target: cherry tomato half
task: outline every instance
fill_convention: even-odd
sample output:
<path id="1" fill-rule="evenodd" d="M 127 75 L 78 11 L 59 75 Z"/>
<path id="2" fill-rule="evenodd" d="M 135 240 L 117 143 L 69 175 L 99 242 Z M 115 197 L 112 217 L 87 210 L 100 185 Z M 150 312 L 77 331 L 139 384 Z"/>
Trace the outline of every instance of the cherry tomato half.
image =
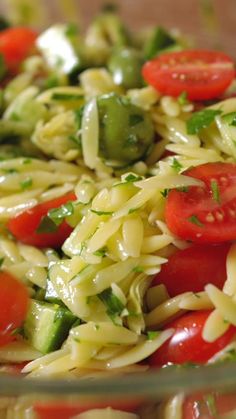
<path id="1" fill-rule="evenodd" d="M 15 335 L 13 332 L 19 327 L 21 327 L 26 316 L 28 307 L 29 299 L 27 288 L 26 289 L 25 285 L 15 278 L 10 274 L 6 272 L 0 272 L 0 308 L 1 306 L 0 315 L 0 346 L 2 346 L 14 340 L 15 340 Z"/>
<path id="2" fill-rule="evenodd" d="M 176 190 L 172 190 L 168 195 L 166 205 L 165 216 L 168 227 L 175 234 L 183 239 L 190 240 L 197 243 L 205 243 L 212 244 L 235 240 L 236 238 L 236 164 L 224 163 L 207 163 L 186 171 L 184 174 L 201 180 L 205 183 L 205 187 L 189 187 L 186 193 Z"/>
<path id="3" fill-rule="evenodd" d="M 233 60 L 228 56 L 221 52 L 202 50 L 188 50 L 184 51 L 161 54 L 159 57 L 145 63 L 143 70 L 143 76 L 146 82 L 153 86 L 164 95 L 179 96 L 184 90 L 187 94 L 189 99 L 194 100 L 207 100 L 215 98 L 222 94 L 234 79 L 234 67 Z"/>
<path id="4" fill-rule="evenodd" d="M 57 230 L 52 232 L 42 233 L 37 232 L 37 230 L 43 217 L 46 216 L 49 210 L 59 207 L 64 204 L 70 201 L 74 201 L 76 198 L 75 194 L 69 193 L 63 196 L 37 205 L 23 212 L 9 220 L 8 225 L 8 229 L 17 239 L 23 243 L 39 247 L 50 247 L 57 248 L 61 246 L 72 231 L 73 229 L 64 221 L 58 226 Z"/>
<path id="5" fill-rule="evenodd" d="M 188 291 L 197 292 L 203 291 L 205 286 L 210 282 L 222 290 L 222 288 L 226 279 L 226 259 L 230 244 L 223 244 L 221 245 L 214 246 L 208 245 L 193 245 L 192 247 L 182 250 L 177 250 L 174 254 L 170 256 L 166 264 L 162 265 L 161 272 L 156 275 L 153 280 L 152 285 L 164 284 L 166 287 L 170 296 L 173 297 L 177 295 Z"/>
<path id="6" fill-rule="evenodd" d="M 220 416 L 233 411 L 235 415 L 236 405 L 236 393 L 222 394 L 216 392 L 211 393 L 197 393 L 186 398 L 183 404 L 183 419 L 197 419 L 201 418 L 208 419 L 215 419 Z M 236 416 L 232 415 L 232 419 Z"/>
<path id="7" fill-rule="evenodd" d="M 16 27 L 12 28 L 9 28 L 0 32 L 0 54 L 2 54 L 9 70 L 13 72 L 17 71 L 21 63 L 33 50 L 35 45 L 35 41 L 37 37 L 37 33 L 30 28 L 20 27 Z"/>
<path id="8" fill-rule="evenodd" d="M 166 328 L 174 328 L 175 331 L 171 338 L 162 345 L 150 358 L 150 364 L 154 366 L 162 366 L 168 363 L 179 364 L 190 362 L 198 364 L 204 364 L 215 354 L 224 348 L 228 344 L 231 342 L 236 332 L 236 328 L 232 326 L 219 338 L 212 343 L 205 342 L 202 337 L 202 331 L 205 323 L 211 311 L 201 311 L 197 312 L 193 312 L 185 314 L 167 325 Z"/>

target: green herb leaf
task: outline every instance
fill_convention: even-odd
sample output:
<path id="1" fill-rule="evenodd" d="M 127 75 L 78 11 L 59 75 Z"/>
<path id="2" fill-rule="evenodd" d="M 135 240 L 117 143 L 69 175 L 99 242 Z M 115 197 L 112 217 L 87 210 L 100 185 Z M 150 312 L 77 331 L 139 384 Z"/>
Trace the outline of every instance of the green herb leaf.
<path id="1" fill-rule="evenodd" d="M 171 166 L 177 173 L 179 173 L 183 167 L 179 161 L 175 158 L 174 158 L 172 163 Z"/>
<path id="2" fill-rule="evenodd" d="M 155 339 L 160 333 L 159 331 L 148 331 L 147 334 L 147 340 L 151 341 Z"/>
<path id="3" fill-rule="evenodd" d="M 127 139 L 125 143 L 124 147 L 132 147 L 137 145 L 138 143 L 138 138 L 136 134 L 130 134 Z"/>
<path id="4" fill-rule="evenodd" d="M 90 210 L 91 212 L 96 214 L 100 216 L 105 215 L 111 215 L 115 212 L 111 211 L 102 211 L 91 209 Z"/>
<path id="5" fill-rule="evenodd" d="M 167 197 L 171 189 L 166 189 L 168 188 L 165 189 L 159 193 L 162 195 L 165 199 Z"/>
<path id="6" fill-rule="evenodd" d="M 32 186 L 33 180 L 32 182 L 32 178 L 29 177 L 25 179 L 21 182 L 20 183 L 21 189 L 24 190 L 28 189 Z"/>
<path id="7" fill-rule="evenodd" d="M 177 191 L 186 193 L 189 191 L 189 187 L 187 186 L 183 186 L 181 187 L 176 188 L 176 190 L 179 190 Z"/>
<path id="8" fill-rule="evenodd" d="M 54 232 L 58 230 L 58 226 L 54 223 L 52 219 L 47 216 L 46 216 L 42 218 L 38 227 L 36 231 L 38 233 L 49 233 Z"/>
<path id="9" fill-rule="evenodd" d="M 58 208 L 53 209 L 49 211 L 47 215 L 54 223 L 54 224 L 59 225 L 63 222 L 65 218 L 74 214 L 74 208 L 73 203 L 69 201 L 65 204 L 62 205 Z"/>
<path id="10" fill-rule="evenodd" d="M 123 310 L 125 306 L 124 305 L 120 300 L 113 292 L 111 288 L 108 288 L 98 295 L 99 298 L 104 304 L 107 308 L 107 314 L 113 319 L 115 318 L 113 317 L 119 316 Z"/>
<path id="11" fill-rule="evenodd" d="M 77 135 L 70 135 L 69 134 L 68 139 L 72 141 L 77 145 L 79 149 L 83 149 L 82 148 L 81 136 L 76 134 Z"/>
<path id="12" fill-rule="evenodd" d="M 211 187 L 213 198 L 217 203 L 220 203 L 220 194 L 219 187 L 217 181 L 213 180 L 211 182 Z"/>
<path id="13" fill-rule="evenodd" d="M 32 163 L 32 159 L 30 158 L 25 158 L 23 161 L 23 163 L 24 165 Z"/>
<path id="14" fill-rule="evenodd" d="M 9 174 L 13 174 L 18 173 L 18 170 L 13 168 L 8 168 L 10 169 L 2 169 L 4 173 Z"/>
<path id="15" fill-rule="evenodd" d="M 201 222 L 196 215 L 192 215 L 192 216 L 188 218 L 188 221 L 200 227 L 202 227 L 205 225 L 202 223 Z"/>
<path id="16" fill-rule="evenodd" d="M 70 23 L 66 25 L 65 31 L 65 35 L 69 37 L 73 37 L 77 35 L 78 33 L 78 28 L 76 24 L 74 23 Z"/>
<path id="17" fill-rule="evenodd" d="M 209 412 L 211 416 L 216 418 L 218 414 L 215 398 L 213 394 L 209 394 L 205 396 L 204 395 L 204 400 L 208 408 Z"/>
<path id="18" fill-rule="evenodd" d="M 125 182 L 130 183 L 136 182 L 142 180 L 143 178 L 142 176 L 136 175 L 132 173 L 129 174 L 124 178 Z"/>
<path id="19" fill-rule="evenodd" d="M 131 214 L 139 210 L 139 207 L 135 208 L 133 208 L 129 209 L 128 214 Z"/>
<path id="20" fill-rule="evenodd" d="M 94 255 L 100 257 L 104 257 L 106 255 L 107 251 L 107 247 L 102 247 L 104 248 L 99 249 L 93 253 Z"/>
<path id="21" fill-rule="evenodd" d="M 133 272 L 137 273 L 141 273 L 144 272 L 144 268 L 141 266 L 137 266 L 133 268 Z"/>
<path id="22" fill-rule="evenodd" d="M 198 112 L 193 113 L 193 114 L 187 122 L 187 132 L 189 135 L 193 135 L 198 133 L 201 129 L 206 128 L 213 122 L 216 116 L 221 114 L 223 112 L 220 110 L 210 109 L 206 109 Z"/>
<path id="23" fill-rule="evenodd" d="M 229 112 L 231 113 L 224 114 L 222 117 L 223 122 L 225 122 L 229 125 L 232 126 L 236 126 L 236 112 Z"/>
<path id="24" fill-rule="evenodd" d="M 82 95 L 77 94 L 61 93 L 53 93 L 51 97 L 52 100 L 65 101 L 74 101 L 83 99 L 85 97 Z"/>
<path id="25" fill-rule="evenodd" d="M 75 120 L 77 126 L 77 130 L 80 130 L 81 128 L 83 114 L 84 110 L 84 106 L 79 107 L 81 108 L 75 110 L 74 112 Z"/>
<path id="26" fill-rule="evenodd" d="M 179 104 L 182 106 L 183 106 L 189 103 L 187 96 L 187 92 L 185 91 L 183 91 L 178 97 L 177 99 Z"/>
<path id="27" fill-rule="evenodd" d="M 143 122 L 144 118 L 142 115 L 136 114 L 131 114 L 129 117 L 129 123 L 130 127 L 136 126 L 138 124 L 142 122 Z"/>
<path id="28" fill-rule="evenodd" d="M 5 258 L 3 257 L 1 258 L 0 259 L 0 270 L 4 262 Z"/>

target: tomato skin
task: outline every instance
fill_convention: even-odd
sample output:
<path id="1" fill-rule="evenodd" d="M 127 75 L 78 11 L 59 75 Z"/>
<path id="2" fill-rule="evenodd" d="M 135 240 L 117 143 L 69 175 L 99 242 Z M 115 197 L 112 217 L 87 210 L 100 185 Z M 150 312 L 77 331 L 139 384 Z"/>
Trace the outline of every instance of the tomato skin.
<path id="1" fill-rule="evenodd" d="M 202 187 L 189 187 L 187 192 L 182 192 L 175 189 L 168 194 L 165 211 L 165 219 L 170 230 L 180 238 L 191 241 L 195 243 L 203 243 L 214 244 L 236 240 L 236 224 L 235 220 L 236 212 L 236 164 L 224 163 L 219 163 L 207 163 L 186 171 L 184 174 L 201 180 L 206 184 Z M 214 197 L 211 186 L 211 182 L 217 182 L 219 193 L 219 203 Z"/>
<path id="2" fill-rule="evenodd" d="M 211 283 L 222 290 L 222 288 L 226 279 L 226 259 L 230 246 L 229 244 L 223 244 L 221 245 L 214 246 L 208 245 L 193 245 L 193 246 L 183 250 L 177 250 L 174 254 L 170 256 L 167 263 L 162 265 L 161 272 L 156 275 L 153 280 L 152 285 L 164 284 L 171 298 L 184 292 L 191 291 L 196 293 L 204 290 L 205 285 Z"/>
<path id="3" fill-rule="evenodd" d="M 67 202 L 76 200 L 76 197 L 74 193 L 69 193 L 63 196 L 37 205 L 29 209 L 10 219 L 8 223 L 8 228 L 11 233 L 15 236 L 15 238 L 25 244 L 40 247 L 48 247 L 57 248 L 61 246 L 73 230 L 64 220 L 55 232 L 43 233 L 38 233 L 37 229 L 43 217 L 46 216 L 49 210 L 59 207 Z"/>
<path id="4" fill-rule="evenodd" d="M 109 400 L 108 402 L 96 401 L 76 403 L 71 404 L 64 402 L 53 404 L 39 403 L 35 404 L 34 409 L 39 419 L 69 419 L 84 412 L 95 409 L 104 409 L 110 407 L 115 410 L 118 410 L 126 412 L 134 412 L 142 405 L 142 401 L 138 400 L 129 400 L 125 401 L 113 400 L 114 401 Z"/>
<path id="5" fill-rule="evenodd" d="M 201 393 L 197 393 L 191 396 L 187 396 L 183 404 L 183 419 L 196 419 L 200 418 L 209 419 L 213 419 L 216 417 L 211 415 L 212 413 L 207 402 L 210 398 L 213 400 L 214 406 L 217 413 L 217 418 L 219 415 L 223 415 L 232 411 L 236 409 L 236 393 L 222 394 L 215 392 L 213 393 L 207 393 L 209 394 Z"/>
<path id="6" fill-rule="evenodd" d="M 0 308 L 1 306 L 0 315 L 0 347 L 12 341 L 17 337 L 12 333 L 16 328 L 21 327 L 24 320 L 26 316 L 29 302 L 29 298 L 27 289 L 23 283 L 18 280 L 9 273 L 5 272 L 0 272 L 0 281 L 1 285 L 0 292 Z"/>
<path id="7" fill-rule="evenodd" d="M 0 32 L 0 52 L 3 56 L 5 61 L 8 68 L 11 72 L 16 72 L 18 69 L 21 63 L 33 50 L 37 36 L 37 33 L 33 30 L 29 28 L 21 27 L 15 27 L 13 28 L 9 28 Z"/>
<path id="8" fill-rule="evenodd" d="M 183 51 L 162 54 L 158 57 L 145 63 L 143 69 L 142 73 L 145 81 L 150 84 L 160 92 L 165 95 L 178 96 L 185 90 L 190 100 L 207 100 L 215 98 L 221 95 L 233 81 L 235 74 L 233 60 L 228 56 L 221 52 L 202 50 L 187 50 Z"/>
<path id="9" fill-rule="evenodd" d="M 202 311 L 187 313 L 167 325 L 165 329 L 172 328 L 176 329 L 171 338 L 162 345 L 155 353 L 150 356 L 150 365 L 160 367 L 169 363 L 178 364 L 183 364 L 189 362 L 200 364 L 204 364 L 215 354 L 221 350 L 234 339 L 233 338 L 236 333 L 236 329 L 234 326 L 230 326 L 223 336 L 222 336 L 212 343 L 209 343 L 203 340 L 202 335 L 202 331 L 205 323 L 211 311 Z"/>

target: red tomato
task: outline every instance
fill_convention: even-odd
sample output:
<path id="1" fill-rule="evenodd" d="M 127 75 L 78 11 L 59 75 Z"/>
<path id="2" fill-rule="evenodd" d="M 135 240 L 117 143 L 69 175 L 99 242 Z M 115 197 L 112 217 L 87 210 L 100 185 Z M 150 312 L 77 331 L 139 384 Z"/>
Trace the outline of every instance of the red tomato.
<path id="1" fill-rule="evenodd" d="M 215 419 L 219 415 L 223 415 L 232 411 L 236 410 L 236 394 L 220 394 L 215 392 L 213 393 L 207 393 L 209 394 L 199 393 L 186 397 L 183 406 L 183 419 L 197 419 L 201 418 L 208 419 Z"/>
<path id="2" fill-rule="evenodd" d="M 222 94 L 231 83 L 235 76 L 233 59 L 221 52 L 202 50 L 187 50 L 178 52 L 166 53 L 146 63 L 143 68 L 143 76 L 146 82 L 150 84 L 163 94 L 167 95 L 176 96 L 180 95 L 183 91 L 187 92 L 188 98 L 192 100 L 207 100 L 215 98 Z"/>
<path id="3" fill-rule="evenodd" d="M 64 402 L 53 404 L 35 404 L 34 409 L 39 419 L 69 419 L 76 415 L 90 410 L 97 409 L 104 409 L 110 407 L 115 410 L 118 410 L 126 412 L 134 412 L 142 405 L 142 401 L 138 400 L 129 400 L 125 401 L 113 400 L 113 401 L 109 400 L 108 402 L 97 402 L 93 401 L 89 402 L 84 402 L 71 404 Z"/>
<path id="4" fill-rule="evenodd" d="M 23 243 L 39 247 L 50 247 L 57 248 L 61 246 L 72 231 L 73 229 L 64 221 L 58 226 L 57 230 L 52 232 L 46 233 L 41 233 L 37 232 L 37 230 L 43 217 L 46 216 L 49 210 L 59 207 L 64 204 L 70 201 L 74 201 L 77 197 L 73 193 L 69 193 L 63 196 L 37 205 L 32 208 L 25 211 L 21 213 L 8 221 L 8 229 L 17 239 Z"/>
<path id="5" fill-rule="evenodd" d="M 165 329 L 174 328 L 175 331 L 171 338 L 162 345 L 150 358 L 150 364 L 154 366 L 162 366 L 168 363 L 179 364 L 190 362 L 198 364 L 204 364 L 215 354 L 224 348 L 228 344 L 230 343 L 236 333 L 236 328 L 232 325 L 225 333 L 225 334 L 212 343 L 209 343 L 203 340 L 202 335 L 203 326 L 211 311 L 201 311 L 195 312 L 188 313 L 173 321 L 166 326 Z"/>
<path id="6" fill-rule="evenodd" d="M 193 245 L 192 247 L 182 250 L 177 250 L 174 254 L 170 256 L 166 264 L 162 265 L 161 272 L 155 276 L 151 286 L 163 283 L 165 285 L 170 296 L 173 297 L 177 295 L 188 291 L 197 292 L 203 291 L 206 284 L 211 283 L 221 289 L 223 286 L 226 279 L 226 259 L 230 244 L 223 244 L 215 246 L 205 245 Z"/>
<path id="7" fill-rule="evenodd" d="M 27 313 L 29 298 L 27 289 L 24 284 L 15 278 L 10 274 L 6 272 L 0 272 L 0 308 L 1 306 L 0 315 L 0 346 L 2 346 L 14 340 L 15 340 L 14 330 L 19 327 L 21 327 Z"/>
<path id="8" fill-rule="evenodd" d="M 235 240 L 236 238 L 236 164 L 224 163 L 207 163 L 188 170 L 184 174 L 201 180 L 205 183 L 205 187 L 189 187 L 186 193 L 177 190 L 173 190 L 168 194 L 165 213 L 166 222 L 170 230 L 182 239 L 190 240 L 197 243 L 205 243 L 212 244 Z"/>
<path id="9" fill-rule="evenodd" d="M 33 50 L 37 36 L 37 33 L 29 28 L 19 27 L 9 28 L 0 32 L 0 54 L 2 54 L 9 70 L 13 72 L 17 71 L 20 64 Z"/>

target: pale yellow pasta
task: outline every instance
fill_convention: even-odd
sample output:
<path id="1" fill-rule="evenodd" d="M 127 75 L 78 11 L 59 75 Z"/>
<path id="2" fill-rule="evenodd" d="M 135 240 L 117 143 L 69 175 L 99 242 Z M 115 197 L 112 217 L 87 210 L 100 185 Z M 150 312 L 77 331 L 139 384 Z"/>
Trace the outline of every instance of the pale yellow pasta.
<path id="1" fill-rule="evenodd" d="M 159 333 L 157 337 L 152 340 L 144 340 L 123 354 L 117 356 L 107 362 L 107 367 L 110 369 L 116 368 L 120 368 L 125 366 L 139 362 L 145 359 L 155 351 L 167 340 L 168 340 L 173 333 L 173 329 L 168 329 Z"/>
<path id="2" fill-rule="evenodd" d="M 99 344 L 104 345 L 129 345 L 136 344 L 138 340 L 137 334 L 131 331 L 124 327 L 117 326 L 112 323 L 100 323 L 88 322 L 88 323 L 81 325 L 71 329 L 70 335 L 73 339 L 77 339 L 82 342 L 90 342 Z"/>
<path id="3" fill-rule="evenodd" d="M 125 411 L 113 410 L 114 409 L 107 407 L 109 408 L 99 409 L 95 409 L 84 412 L 77 415 L 72 418 L 75 419 L 123 419 L 139 419 L 139 416 L 133 413 L 123 412 Z"/>
<path id="4" fill-rule="evenodd" d="M 227 331 L 229 327 L 229 323 L 222 317 L 222 315 L 218 309 L 214 309 L 216 310 L 212 311 L 205 322 L 202 334 L 203 339 L 208 342 L 213 342 Z"/>
<path id="5" fill-rule="evenodd" d="M 195 293 L 190 293 L 189 295 L 185 296 L 180 300 L 179 304 L 179 308 L 187 310 L 206 310 L 214 308 L 214 306 L 205 291 L 201 292 Z"/>
<path id="6" fill-rule="evenodd" d="M 210 299 L 218 310 L 225 321 L 227 321 L 236 326 L 236 302 L 233 301 L 231 297 L 225 294 L 212 284 L 208 284 L 205 288 L 206 291 Z"/>
<path id="7" fill-rule="evenodd" d="M 7 363 L 7 362 L 14 363 L 21 363 L 19 362 L 29 361 L 37 359 L 41 356 L 41 353 L 27 343 L 22 341 L 17 342 L 16 340 L 16 342 L 12 342 L 0 348 L 0 362 Z"/>
<path id="8" fill-rule="evenodd" d="M 180 105 L 176 99 L 170 96 L 163 96 L 160 100 L 160 105 L 162 109 L 163 112 L 167 115 L 173 117 L 178 117 L 181 111 Z"/>
<path id="9" fill-rule="evenodd" d="M 163 234 L 161 235 L 155 235 L 143 238 L 142 245 L 141 249 L 142 253 L 152 253 L 157 251 L 167 246 L 171 243 L 173 242 L 173 237 L 167 234 Z"/>
<path id="10" fill-rule="evenodd" d="M 80 76 L 80 81 L 86 95 L 88 99 L 89 98 L 95 97 L 102 94 L 106 94 L 111 92 L 115 92 L 119 93 L 122 92 L 122 88 L 115 84 L 112 77 L 108 71 L 104 68 L 99 69 L 89 69 L 84 71 Z"/>
<path id="11" fill-rule="evenodd" d="M 172 397 L 168 401 L 165 405 L 164 410 L 164 415 L 163 419 L 182 419 L 183 408 L 183 404 L 185 397 L 186 396 L 182 393 L 180 393 Z"/>
<path id="12" fill-rule="evenodd" d="M 160 94 L 152 86 L 148 86 L 140 89 L 132 89 L 128 90 L 127 95 L 130 99 L 133 104 L 140 107 L 145 110 L 147 111 L 151 109 L 153 105 L 157 102 L 160 97 Z"/>
<path id="13" fill-rule="evenodd" d="M 232 244 L 228 253 L 227 256 L 226 262 L 226 266 L 227 278 L 224 284 L 223 291 L 227 294 L 231 296 L 232 296 L 236 294 L 236 245 Z"/>
<path id="14" fill-rule="evenodd" d="M 28 279 L 31 283 L 36 285 L 44 289 L 46 288 L 48 275 L 47 276 L 47 271 L 45 268 L 38 266 L 31 266 L 27 272 L 25 274 L 26 279 Z"/>
<path id="15" fill-rule="evenodd" d="M 98 111 L 97 104 L 95 98 L 86 105 L 83 113 L 82 124 L 81 131 L 82 129 L 82 135 L 81 133 L 83 155 L 84 161 L 87 166 L 93 170 L 96 166 L 96 162 L 98 157 L 99 139 L 99 128 Z"/>
<path id="16" fill-rule="evenodd" d="M 146 302 L 149 310 L 151 311 L 159 305 L 166 301 L 170 298 L 166 288 L 165 285 L 161 284 L 159 285 L 157 285 L 153 286 L 147 290 L 146 297 Z"/>
<path id="17" fill-rule="evenodd" d="M 135 186 L 144 190 L 151 191 L 149 192 L 154 191 L 154 193 L 158 193 L 158 190 L 170 189 L 175 188 L 187 186 L 202 186 L 202 182 L 196 179 L 181 175 L 175 176 L 177 175 L 172 175 L 163 177 L 159 175 L 160 176 L 154 176 L 147 179 L 136 182 L 135 181 Z"/>
<path id="18" fill-rule="evenodd" d="M 186 293 L 172 298 L 164 302 L 155 308 L 145 316 L 145 322 L 147 327 L 159 327 L 170 319 L 175 315 L 177 314 L 179 315 L 183 313 L 183 310 L 179 308 L 179 304 L 184 295 L 189 295 L 189 293 Z"/>
<path id="19" fill-rule="evenodd" d="M 112 219 L 109 222 L 105 223 L 100 223 L 100 225 L 94 234 L 88 242 L 87 252 L 93 253 L 98 250 L 98 249 L 103 247 L 112 235 L 117 232 L 121 225 L 121 220 Z"/>

